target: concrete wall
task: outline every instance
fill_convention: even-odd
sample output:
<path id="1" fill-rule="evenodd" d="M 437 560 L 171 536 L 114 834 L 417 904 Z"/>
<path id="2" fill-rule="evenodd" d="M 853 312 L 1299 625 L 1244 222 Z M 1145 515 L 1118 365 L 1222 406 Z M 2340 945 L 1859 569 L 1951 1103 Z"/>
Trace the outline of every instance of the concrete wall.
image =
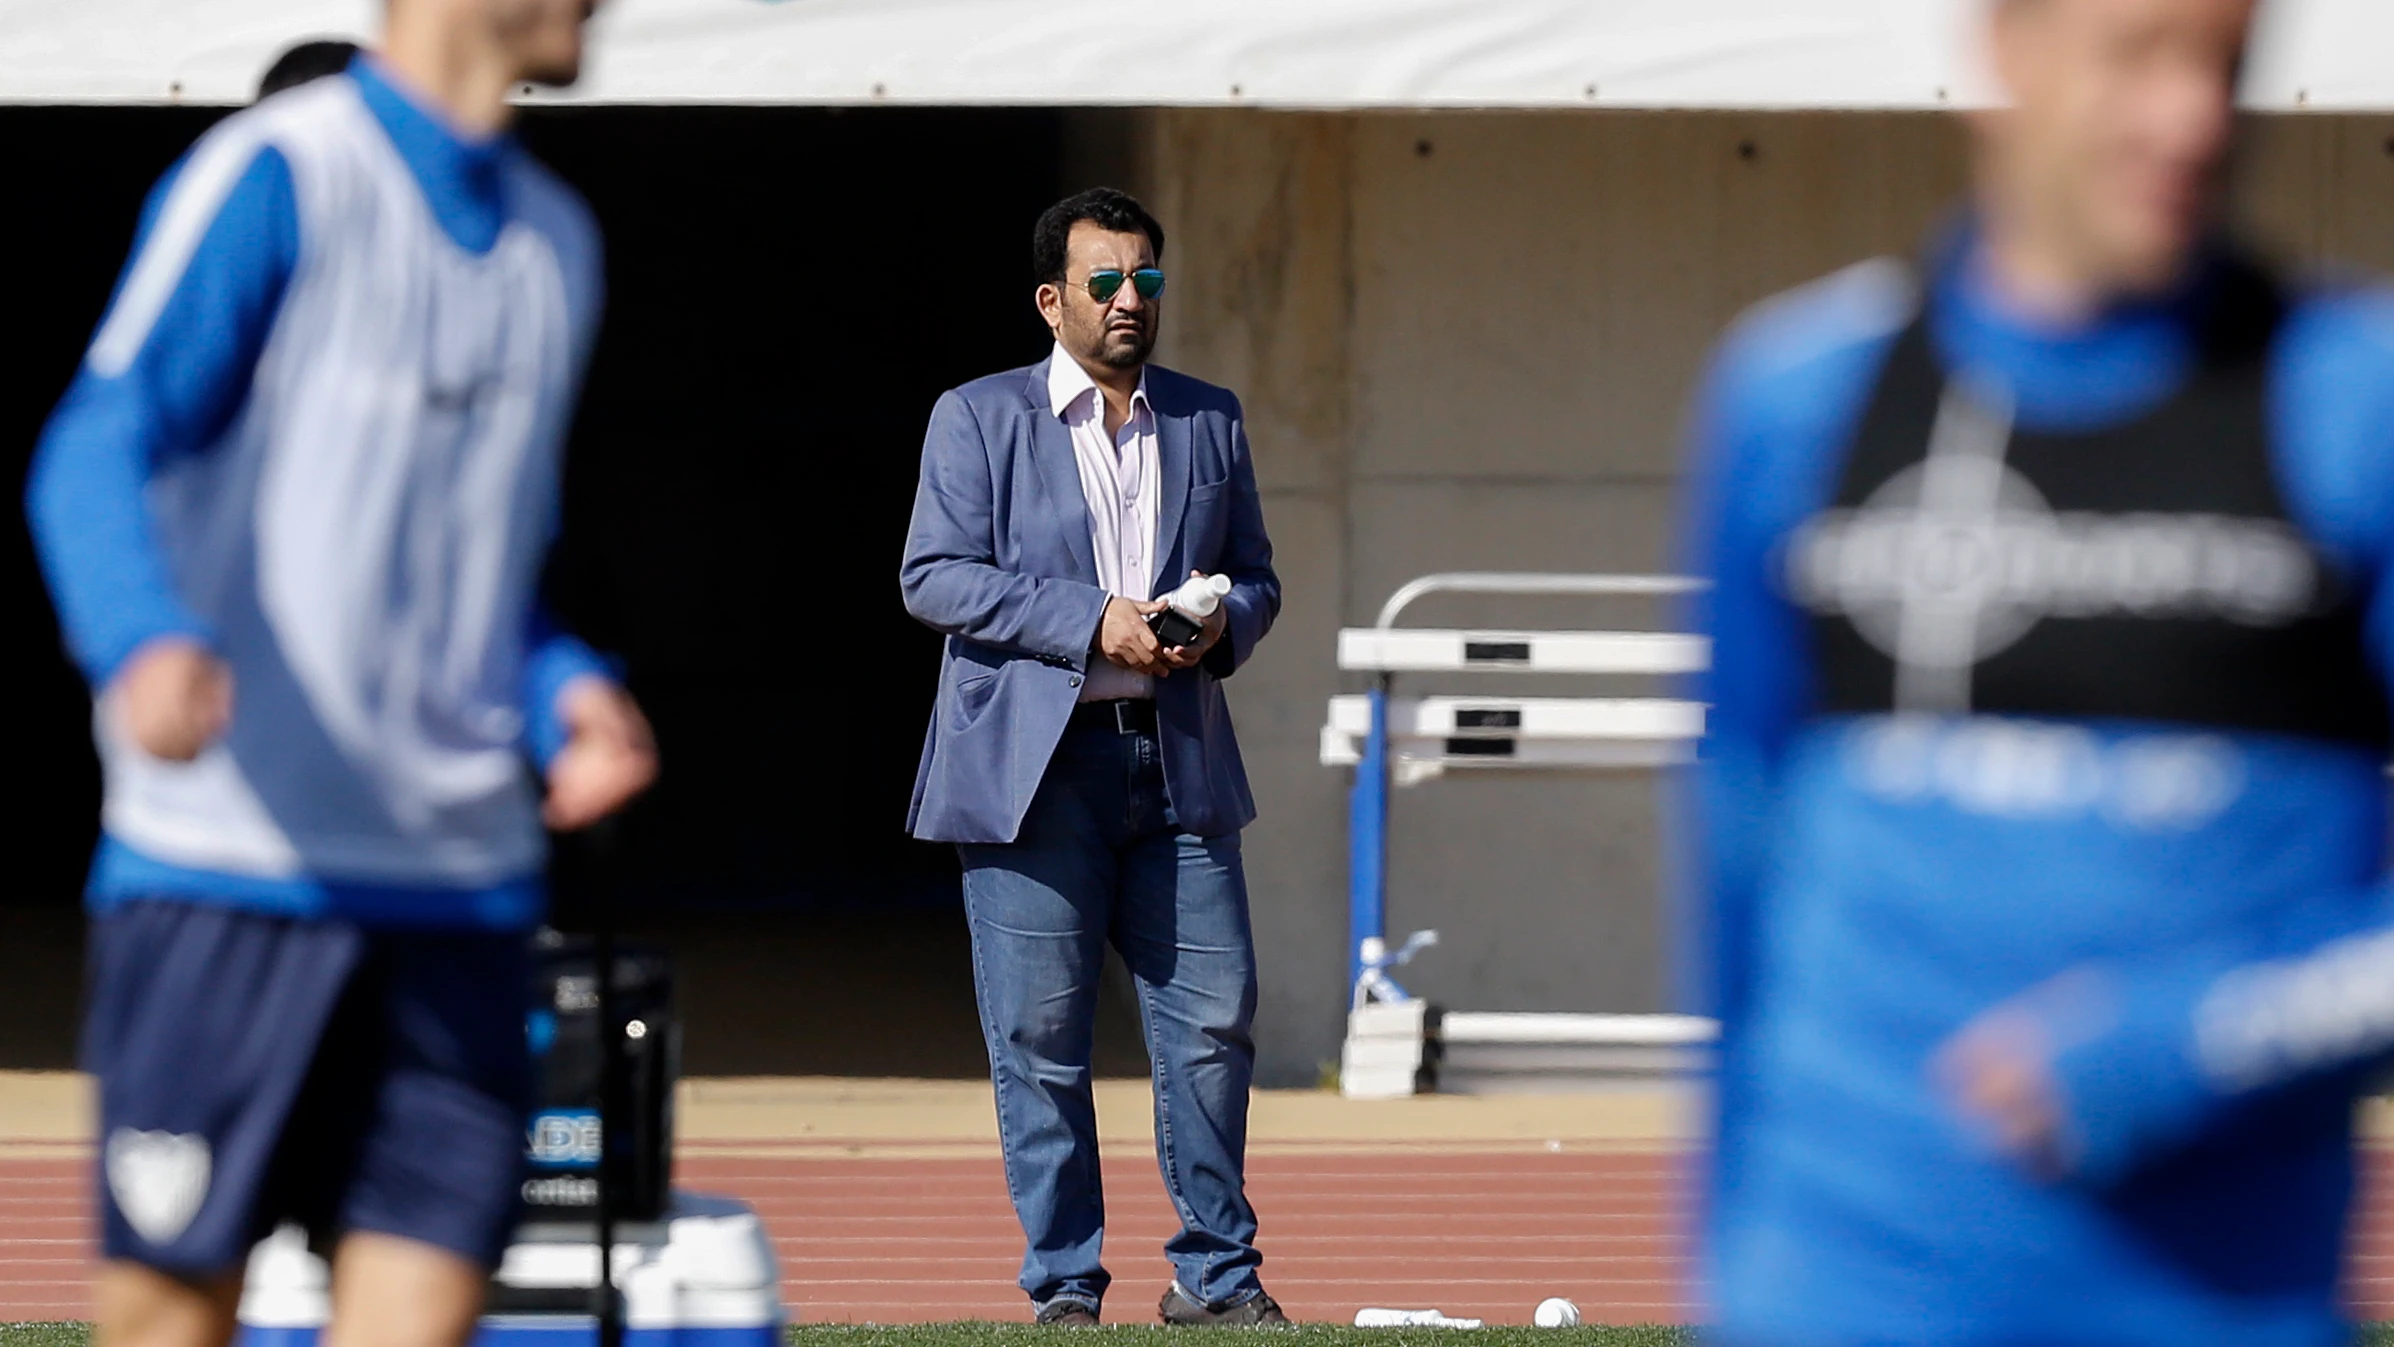
<path id="1" fill-rule="evenodd" d="M 1345 776 L 1316 764 L 1316 733 L 1328 696 L 1347 687 L 1332 663 L 1336 628 L 1368 621 L 1389 592 L 1414 574 L 1450 569 L 1663 570 L 1682 415 L 1708 346 L 1743 306 L 1859 257 L 1914 249 L 1962 187 L 1964 142 L 1953 123 L 1923 116 L 1536 114 L 1313 115 L 1214 110 L 1077 114 L 1068 136 L 1067 179 L 1137 190 L 1171 230 L 1164 360 L 1242 393 L 1289 602 L 1277 632 L 1231 692 L 1263 814 L 1247 841 L 1266 993 L 1262 1045 L 1269 1081 L 1306 1080 L 1335 1055 L 1343 1008 Z M 1390 929 L 1438 928 L 1445 938 L 1406 981 L 1443 1004 L 1476 1009 L 1653 1010 L 1666 995 L 1655 790 L 1649 777 L 1489 776 L 1435 782 L 1398 795 L 1391 860 Z M 2314 119 L 2261 127 L 2247 183 L 2252 216 L 2292 251 L 2394 266 L 2394 126 L 2367 119 Z M 1557 602 L 1536 607 L 1427 602 L 1419 619 L 1564 625 L 1651 615 Z M 1509 687 L 1567 694 L 1562 679 Z"/>

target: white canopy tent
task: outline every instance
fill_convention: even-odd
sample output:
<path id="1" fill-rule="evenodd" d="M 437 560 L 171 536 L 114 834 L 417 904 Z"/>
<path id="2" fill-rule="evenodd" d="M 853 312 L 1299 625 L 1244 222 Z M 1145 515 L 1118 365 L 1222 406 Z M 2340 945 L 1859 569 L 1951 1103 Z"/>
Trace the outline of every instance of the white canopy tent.
<path id="1" fill-rule="evenodd" d="M 581 89 L 547 98 L 592 103 L 1241 106 L 1323 108 L 1930 109 L 1977 100 L 1984 85 L 1966 72 L 1964 29 L 1976 0 L 1156 0 L 1128 7 L 1106 0 L 611 0 L 594 66 Z M 299 36 L 371 33 L 379 0 L 0 0 L 0 103 L 232 103 L 246 100 L 265 61 Z M 2278 0 L 2249 85 L 2250 105 L 2273 110 L 2394 111 L 2394 5 L 2384 0 Z"/>

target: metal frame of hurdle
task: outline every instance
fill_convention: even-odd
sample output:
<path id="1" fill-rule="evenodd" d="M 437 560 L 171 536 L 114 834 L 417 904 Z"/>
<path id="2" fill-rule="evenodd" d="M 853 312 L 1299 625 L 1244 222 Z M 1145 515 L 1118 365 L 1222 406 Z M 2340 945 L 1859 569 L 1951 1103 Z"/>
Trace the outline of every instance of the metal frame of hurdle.
<path id="1" fill-rule="evenodd" d="M 1392 950 L 1386 936 L 1387 839 L 1393 787 L 1409 787 L 1457 771 L 1604 771 L 1654 769 L 1691 761 L 1704 727 L 1703 705 L 1669 697 L 1535 697 L 1395 694 L 1396 675 L 1506 673 L 1655 677 L 1701 672 L 1710 658 L 1704 638 L 1667 631 L 1459 630 L 1400 628 L 1397 621 L 1413 602 L 1431 594 L 1665 598 L 1694 593 L 1703 582 L 1675 576 L 1473 572 L 1423 575 L 1392 593 L 1372 626 L 1340 632 L 1339 668 L 1374 676 L 1369 692 L 1332 698 L 1319 745 L 1323 765 L 1354 768 L 1349 821 L 1350 1017 L 1341 1064 L 1341 1090 L 1351 1097 L 1388 1097 L 1439 1089 L 1473 1091 L 1579 1089 L 1589 1080 L 1665 1076 L 1701 1066 L 1715 1026 L 1690 1016 L 1440 1013 L 1404 989 L 1391 972 L 1437 942 L 1435 931 L 1418 932 Z"/>

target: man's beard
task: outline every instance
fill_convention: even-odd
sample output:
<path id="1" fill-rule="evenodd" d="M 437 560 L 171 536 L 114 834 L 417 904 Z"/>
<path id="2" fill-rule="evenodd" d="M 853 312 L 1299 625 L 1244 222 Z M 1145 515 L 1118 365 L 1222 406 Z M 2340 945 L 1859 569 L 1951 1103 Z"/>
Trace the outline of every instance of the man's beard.
<path id="1" fill-rule="evenodd" d="M 1124 332 L 1130 339 L 1127 343 L 1119 343 L 1114 340 L 1116 333 L 1110 330 L 1101 336 L 1097 356 L 1099 362 L 1115 369 L 1129 369 L 1144 365 L 1152 351 L 1153 341 L 1149 333 L 1142 329 L 1132 329 Z"/>

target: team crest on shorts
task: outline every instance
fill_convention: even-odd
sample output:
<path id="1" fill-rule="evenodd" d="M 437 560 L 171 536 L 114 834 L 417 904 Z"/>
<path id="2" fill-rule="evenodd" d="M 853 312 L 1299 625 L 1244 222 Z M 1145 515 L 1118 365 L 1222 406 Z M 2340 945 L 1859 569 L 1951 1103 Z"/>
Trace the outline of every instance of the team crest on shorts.
<path id="1" fill-rule="evenodd" d="M 119 1127 L 110 1134 L 105 1149 L 105 1171 L 111 1194 L 130 1225 L 147 1243 L 164 1246 L 180 1236 L 200 1210 L 210 1186 L 212 1162 L 210 1147 L 205 1136 Z"/>

